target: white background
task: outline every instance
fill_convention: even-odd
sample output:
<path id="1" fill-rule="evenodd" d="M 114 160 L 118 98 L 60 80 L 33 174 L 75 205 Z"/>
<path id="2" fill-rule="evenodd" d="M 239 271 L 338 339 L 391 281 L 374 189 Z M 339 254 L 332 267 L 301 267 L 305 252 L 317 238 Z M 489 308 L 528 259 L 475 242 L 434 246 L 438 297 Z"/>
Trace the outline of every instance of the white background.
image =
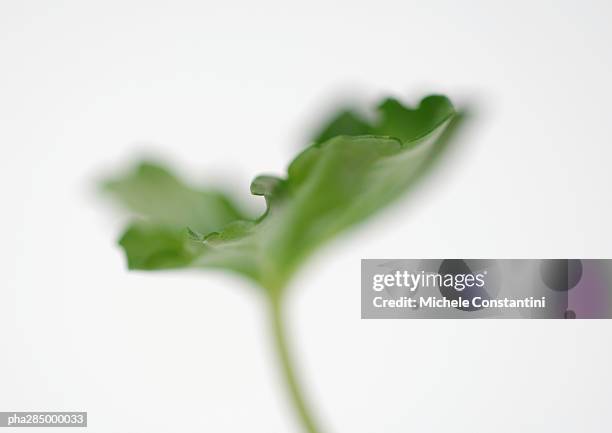
<path id="1" fill-rule="evenodd" d="M 0 410 L 87 410 L 90 432 L 298 432 L 276 370 L 258 290 L 231 275 L 199 272 L 147 274 L 127 272 L 115 240 L 123 221 L 95 192 L 95 179 L 147 150 L 166 157 L 195 181 L 227 181 L 247 198 L 250 179 L 260 172 L 280 173 L 303 142 L 306 129 L 331 108 L 329 103 L 348 98 L 372 104 L 381 96 L 395 95 L 412 104 L 429 92 L 447 93 L 458 106 L 469 106 L 472 115 L 434 173 L 400 204 L 322 250 L 299 274 L 292 289 L 290 312 L 294 343 L 309 394 L 329 432 L 511 433 L 610 432 L 612 392 L 612 323 L 603 321 L 365 321 L 360 319 L 359 272 L 360 258 L 493 258 L 612 258 L 610 187 L 612 71 L 611 31 L 612 9 L 609 2 L 385 1 L 222 1 L 43 1 L 2 0 L 0 7 L 0 195 L 3 213 L 0 228 Z"/>

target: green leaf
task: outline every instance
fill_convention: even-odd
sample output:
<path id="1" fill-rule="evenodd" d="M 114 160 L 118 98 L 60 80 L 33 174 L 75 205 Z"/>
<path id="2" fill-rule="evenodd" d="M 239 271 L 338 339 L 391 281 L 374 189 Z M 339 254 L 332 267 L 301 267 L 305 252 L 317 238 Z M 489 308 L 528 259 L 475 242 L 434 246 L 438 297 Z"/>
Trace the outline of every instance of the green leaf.
<path id="1" fill-rule="evenodd" d="M 188 237 L 186 229 L 176 226 L 159 224 L 141 221 L 131 223 L 118 242 L 125 250 L 128 262 L 128 268 L 133 269 L 149 270 L 179 268 L 190 265 L 194 259 L 202 253 L 202 248 Z"/>
<path id="2" fill-rule="evenodd" d="M 374 134 L 374 130 L 372 126 L 365 121 L 360 115 L 351 110 L 342 110 L 320 130 L 315 136 L 313 143 L 320 143 L 340 135 L 367 135 Z"/>
<path id="3" fill-rule="evenodd" d="M 219 192 L 194 188 L 189 186 L 161 166 L 151 162 L 142 162 L 132 171 L 106 182 L 102 185 L 104 190 L 109 193 L 125 208 L 132 213 L 134 220 L 125 231 L 119 242 L 126 252 L 129 268 L 147 270 L 183 267 L 189 265 L 202 249 L 190 239 L 188 229 L 206 233 L 220 229 L 232 221 L 247 218 L 228 197 Z"/>
<path id="4" fill-rule="evenodd" d="M 391 98 L 386 99 L 377 107 L 380 115 L 374 122 L 369 123 L 353 110 L 348 109 L 340 112 L 319 130 L 313 141 L 319 143 L 339 135 L 369 135 L 392 136 L 397 138 L 404 142 L 411 141 L 428 133 L 432 122 L 451 116 L 454 112 L 452 106 L 445 97 L 435 95 L 424 98 L 417 109 L 405 108 L 398 100 Z"/>
<path id="5" fill-rule="evenodd" d="M 139 164 L 132 172 L 106 182 L 102 185 L 106 191 L 110 193 L 126 208 L 138 216 L 152 221 L 184 227 L 188 226 L 203 232 L 214 230 L 231 221 L 243 217 L 237 207 L 230 199 L 220 192 L 208 190 L 201 190 L 189 186 L 175 176 L 167 169 L 155 163 L 146 161 Z"/>
<path id="6" fill-rule="evenodd" d="M 130 267 L 144 269 L 187 266 L 223 268 L 237 272 L 255 281 L 272 293 L 279 293 L 300 265 L 317 247 L 353 225 L 362 221 L 404 193 L 427 167 L 439 148 L 442 135 L 457 115 L 449 100 L 441 96 L 431 96 L 422 100 L 416 109 L 407 108 L 391 98 L 380 104 L 378 118 L 370 123 L 349 112 L 342 113 L 323 127 L 312 145 L 299 154 L 290 164 L 285 177 L 258 176 L 251 185 L 252 194 L 265 197 L 267 211 L 257 220 L 237 217 L 223 226 L 210 229 L 211 224 L 202 224 L 194 214 L 205 216 L 212 208 L 191 212 L 191 199 L 179 203 L 172 192 L 165 190 L 162 198 L 152 190 L 149 200 L 157 200 L 156 208 L 165 209 L 163 202 L 172 201 L 176 207 L 184 205 L 182 220 L 174 217 L 158 225 L 130 227 L 122 239 Z M 147 189 L 150 182 L 140 178 L 138 189 Z M 158 210 L 154 222 L 167 214 Z M 147 207 L 150 217 L 154 214 Z M 185 229 L 181 235 L 180 226 Z"/>

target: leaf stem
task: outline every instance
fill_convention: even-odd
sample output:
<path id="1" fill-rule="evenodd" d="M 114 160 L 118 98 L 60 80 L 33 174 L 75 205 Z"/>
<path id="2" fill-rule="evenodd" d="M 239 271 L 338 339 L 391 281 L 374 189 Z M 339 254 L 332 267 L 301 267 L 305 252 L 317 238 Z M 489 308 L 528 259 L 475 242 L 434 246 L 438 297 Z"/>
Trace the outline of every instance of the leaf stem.
<path id="1" fill-rule="evenodd" d="M 274 294 L 270 296 L 270 312 L 274 338 L 274 342 L 281 366 L 284 379 L 294 406 L 305 432 L 310 433 L 323 433 L 315 422 L 311 411 L 306 403 L 302 389 L 295 373 L 293 362 L 288 345 L 283 317 L 283 312 L 282 295 Z"/>

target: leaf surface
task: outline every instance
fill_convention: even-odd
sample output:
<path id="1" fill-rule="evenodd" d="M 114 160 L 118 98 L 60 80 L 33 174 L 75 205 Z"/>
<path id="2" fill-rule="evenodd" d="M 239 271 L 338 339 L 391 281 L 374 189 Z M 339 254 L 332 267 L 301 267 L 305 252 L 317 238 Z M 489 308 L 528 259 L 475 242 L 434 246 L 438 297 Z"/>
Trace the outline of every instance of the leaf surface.
<path id="1" fill-rule="evenodd" d="M 246 276 L 271 292 L 280 292 L 302 262 L 319 246 L 344 230 L 362 221 L 404 193 L 427 167 L 435 154 L 440 138 L 457 113 L 448 99 L 442 96 L 429 96 L 415 109 L 407 108 L 392 98 L 379 105 L 377 119 L 369 123 L 350 111 L 342 112 L 322 127 L 313 144 L 300 153 L 290 164 L 285 177 L 259 176 L 251 184 L 251 194 L 265 197 L 267 205 L 266 213 L 255 220 L 241 217 L 229 200 L 177 186 L 174 177 L 159 167 L 163 174 L 122 179 L 111 184 L 111 189 L 130 207 L 148 215 L 150 220 L 133 223 L 124 234 L 120 242 L 126 252 L 130 269 L 159 269 L 169 267 L 211 267 L 231 270 Z M 146 199 L 138 195 L 142 190 L 148 194 Z"/>

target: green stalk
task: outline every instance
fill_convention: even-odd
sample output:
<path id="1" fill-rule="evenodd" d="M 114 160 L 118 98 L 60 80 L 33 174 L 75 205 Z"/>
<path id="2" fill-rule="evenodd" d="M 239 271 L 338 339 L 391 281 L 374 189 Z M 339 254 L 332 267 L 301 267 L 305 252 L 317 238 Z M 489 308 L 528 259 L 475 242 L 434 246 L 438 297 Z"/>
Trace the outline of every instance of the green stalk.
<path id="1" fill-rule="evenodd" d="M 310 433 L 322 433 L 322 431 L 315 422 L 312 412 L 306 403 L 302 389 L 296 375 L 288 345 L 283 317 L 282 299 L 282 295 L 272 294 L 270 297 L 270 312 L 275 346 L 282 370 L 284 380 L 287 386 L 293 404 L 305 432 Z"/>

